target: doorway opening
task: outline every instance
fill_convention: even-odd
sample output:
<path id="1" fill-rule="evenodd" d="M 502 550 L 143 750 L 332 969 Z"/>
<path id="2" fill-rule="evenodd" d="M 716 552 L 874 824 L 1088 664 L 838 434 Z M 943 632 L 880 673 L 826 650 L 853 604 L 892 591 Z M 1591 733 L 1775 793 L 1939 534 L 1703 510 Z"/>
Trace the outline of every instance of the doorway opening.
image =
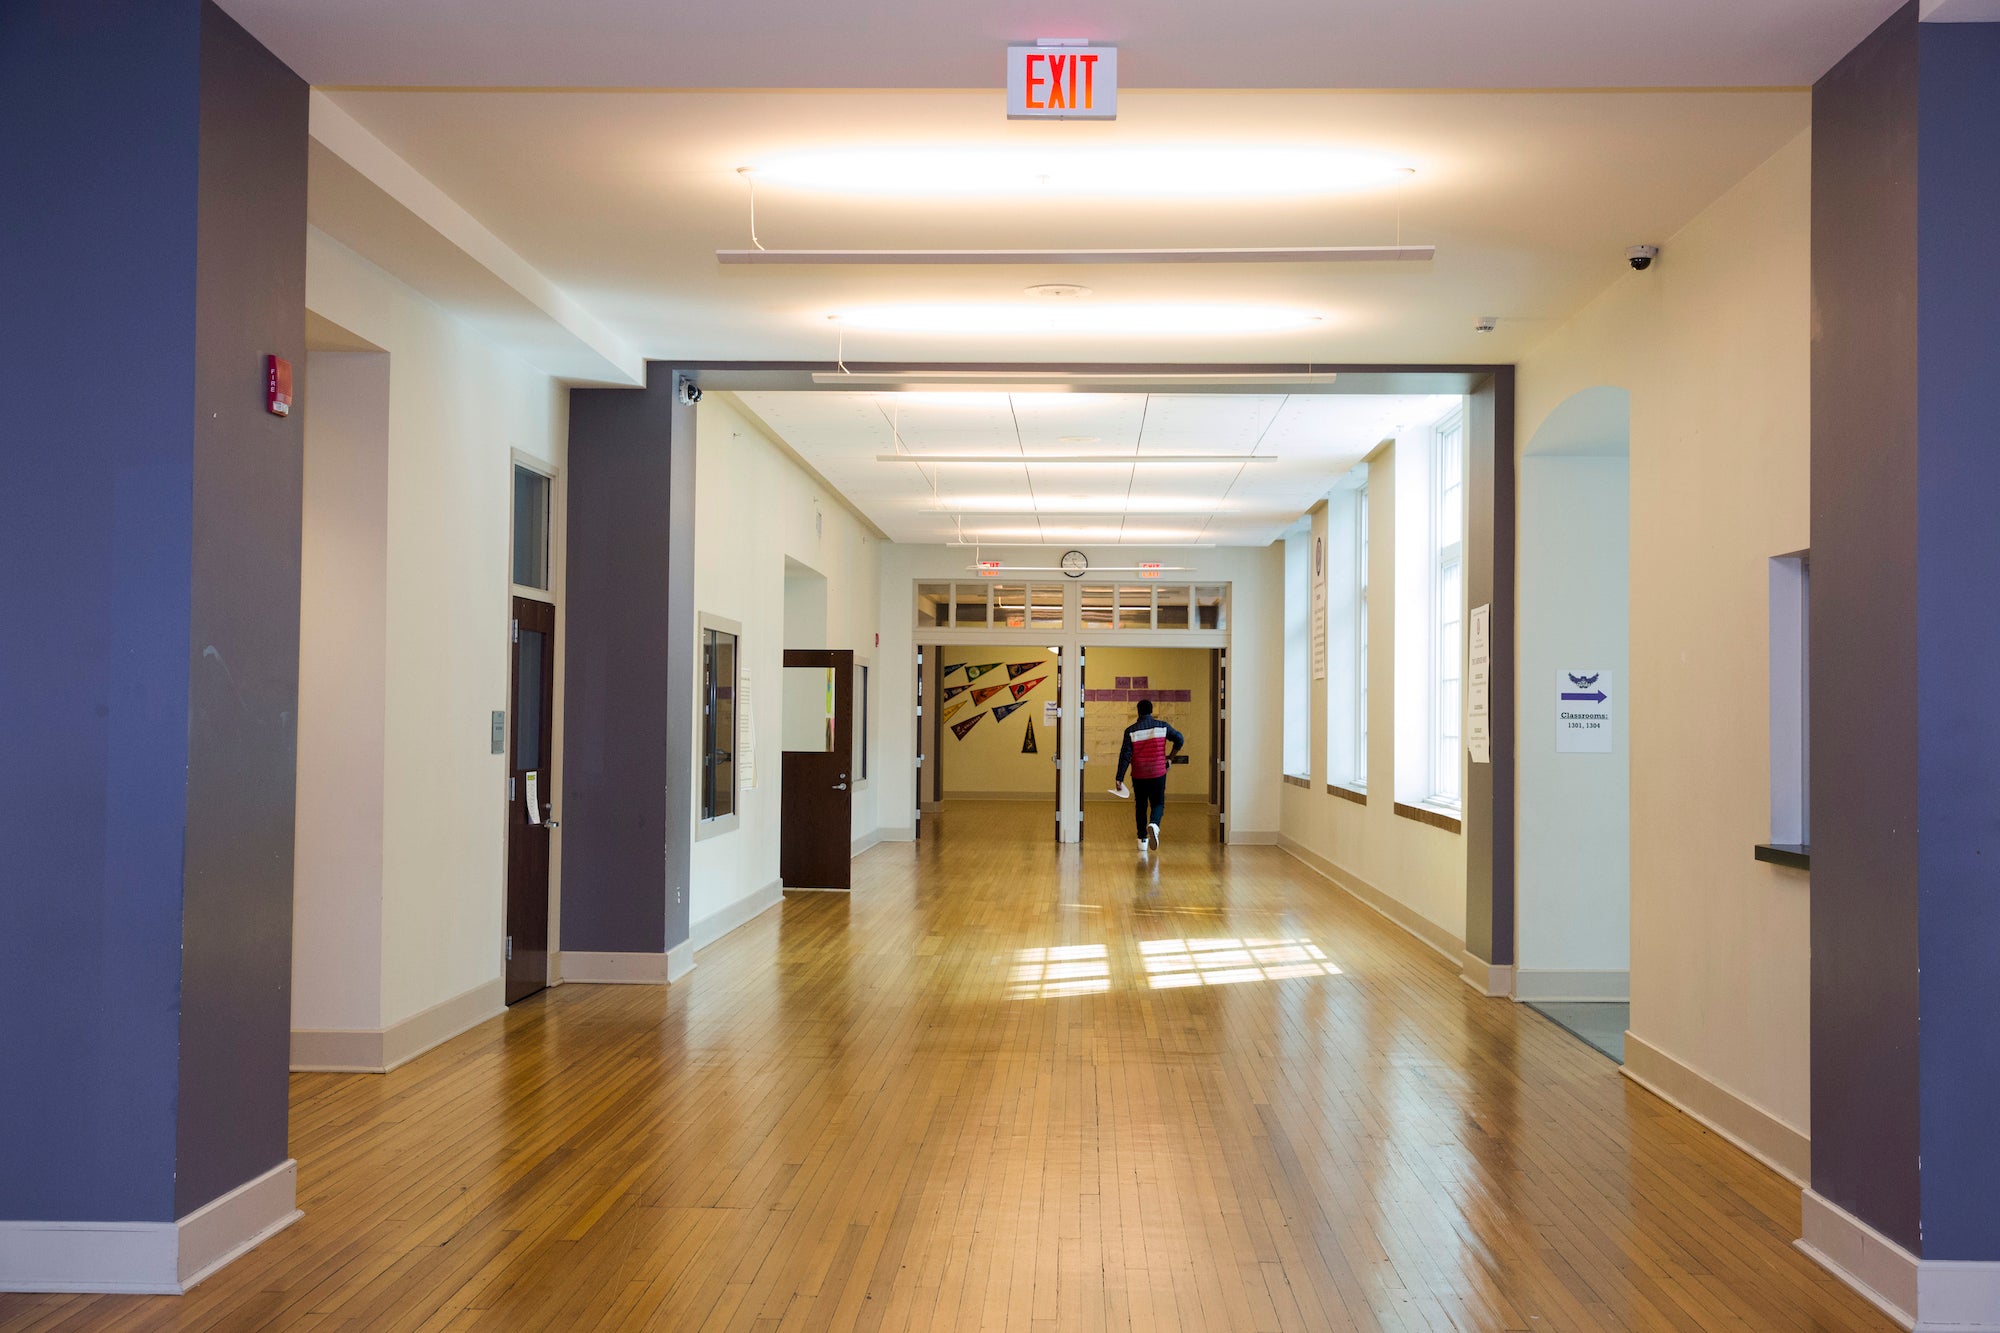
<path id="1" fill-rule="evenodd" d="M 1027 643 L 931 644 L 919 648 L 919 837 L 1047 837 L 1056 829 L 1063 756 L 1059 721 L 1065 659 L 1061 646 Z"/>
<path id="2" fill-rule="evenodd" d="M 1140 700 L 1152 703 L 1152 716 L 1180 733 L 1185 743 L 1168 771 L 1166 817 L 1161 823 L 1162 841 L 1219 843 L 1223 826 L 1223 649 L 1096 644 L 1086 648 L 1089 675 L 1080 692 L 1083 711 L 1082 797 L 1086 841 L 1096 844 L 1134 843 L 1138 833 L 1130 800 L 1112 792 L 1125 729 L 1137 719 Z"/>

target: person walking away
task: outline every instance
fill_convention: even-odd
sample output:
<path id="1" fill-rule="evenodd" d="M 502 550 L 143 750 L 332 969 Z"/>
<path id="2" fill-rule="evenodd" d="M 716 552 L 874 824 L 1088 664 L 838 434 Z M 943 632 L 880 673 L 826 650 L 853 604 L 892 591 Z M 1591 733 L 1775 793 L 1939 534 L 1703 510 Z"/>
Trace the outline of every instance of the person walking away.
<path id="1" fill-rule="evenodd" d="M 1185 738 L 1174 727 L 1154 717 L 1152 701 L 1143 699 L 1137 704 L 1138 717 L 1123 733 L 1116 782 L 1121 795 L 1128 768 L 1133 776 L 1132 788 L 1139 852 L 1158 847 L 1164 813 L 1167 774 L 1172 761 L 1185 745 Z"/>

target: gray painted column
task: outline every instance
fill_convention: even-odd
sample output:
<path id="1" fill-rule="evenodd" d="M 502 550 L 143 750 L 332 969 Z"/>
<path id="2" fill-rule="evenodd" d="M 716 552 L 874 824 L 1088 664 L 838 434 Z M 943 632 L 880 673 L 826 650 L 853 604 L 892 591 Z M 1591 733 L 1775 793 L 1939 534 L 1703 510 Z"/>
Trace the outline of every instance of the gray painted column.
<path id="1" fill-rule="evenodd" d="M 2000 194 L 2000 24 L 1919 24 L 1914 3 L 1889 20 L 1813 89 L 1812 799 L 1812 1185 L 1819 1197 L 1925 1260 L 2000 1262 L 2000 1137 L 1993 1128 L 2000 1099 L 2000 972 L 1992 956 L 2000 935 L 2000 699 L 1989 686 L 2000 635 L 1991 611 L 2000 572 L 1992 513 L 2000 476 L 1992 391 L 2000 358 L 2000 266 L 1992 252 Z M 2000 1269 L 1984 1277 L 2000 1318 Z"/>
<path id="2" fill-rule="evenodd" d="M 0 1045 L 0 1220 L 170 1222 L 286 1164 L 303 421 L 265 412 L 264 355 L 304 362 L 307 86 L 216 7 L 198 0 L 115 1 L 87 6 L 10 5 L 0 25 L 0 167 L 9 218 L 0 254 L 8 481 L 0 490 L 0 528 L 9 534 L 15 614 L 0 649 L 10 748 L 0 781 L 10 841 L 0 925 L 14 973 Z"/>
<path id="3" fill-rule="evenodd" d="M 691 844 L 694 671 L 693 543 L 694 413 L 677 402 L 672 367 L 653 363 L 644 389 L 576 389 L 571 391 L 568 466 L 565 760 L 561 940 L 564 952 L 663 954 L 689 939 L 687 887 Z"/>
<path id="4" fill-rule="evenodd" d="M 1466 950 L 1489 970 L 1511 968 L 1515 962 L 1515 690 L 1514 686 L 1516 522 L 1517 482 L 1513 367 L 1498 368 L 1470 397 L 1466 419 L 1468 511 L 1465 571 L 1468 607 L 1489 606 L 1489 686 L 1490 764 L 1469 764 L 1461 819 L 1466 865 Z M 1504 972 L 1493 978 L 1494 990 L 1509 990 Z"/>

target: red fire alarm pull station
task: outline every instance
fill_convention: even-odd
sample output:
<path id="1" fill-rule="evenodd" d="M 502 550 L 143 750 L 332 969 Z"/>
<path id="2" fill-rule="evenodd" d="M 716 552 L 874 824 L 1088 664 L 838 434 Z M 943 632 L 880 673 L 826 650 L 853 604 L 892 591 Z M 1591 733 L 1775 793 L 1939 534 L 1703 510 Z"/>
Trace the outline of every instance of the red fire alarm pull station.
<path id="1" fill-rule="evenodd" d="M 292 401 L 292 367 L 290 361 L 275 355 L 268 355 L 267 360 L 267 410 L 274 415 L 288 417 Z"/>

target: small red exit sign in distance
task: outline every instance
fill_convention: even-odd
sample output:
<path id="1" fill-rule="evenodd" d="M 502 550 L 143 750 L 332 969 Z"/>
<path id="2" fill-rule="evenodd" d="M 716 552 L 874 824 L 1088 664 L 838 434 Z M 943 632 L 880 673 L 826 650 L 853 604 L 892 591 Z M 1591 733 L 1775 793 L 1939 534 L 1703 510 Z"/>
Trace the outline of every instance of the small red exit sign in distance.
<path id="1" fill-rule="evenodd" d="M 1116 119 L 1117 48 L 1089 45 L 1080 40 L 1044 40 L 1033 46 L 1009 46 L 1007 57 L 1008 116 L 1015 119 Z"/>
<path id="2" fill-rule="evenodd" d="M 1162 571 L 1162 565 L 1157 562 L 1140 562 L 1137 567 L 1140 577 L 1147 579 L 1158 579 Z"/>
<path id="3" fill-rule="evenodd" d="M 1000 561 L 979 561 L 976 570 L 981 578 L 997 578 L 1000 574 L 1002 569 Z"/>

